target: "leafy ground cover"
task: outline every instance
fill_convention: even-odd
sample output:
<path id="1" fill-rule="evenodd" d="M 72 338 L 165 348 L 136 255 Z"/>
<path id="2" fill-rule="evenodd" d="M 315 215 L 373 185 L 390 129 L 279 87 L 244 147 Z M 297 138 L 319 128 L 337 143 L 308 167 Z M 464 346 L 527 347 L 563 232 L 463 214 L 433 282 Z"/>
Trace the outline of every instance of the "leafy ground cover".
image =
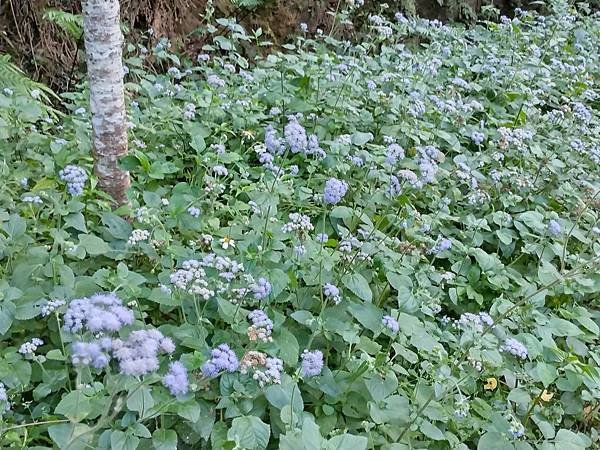
<path id="1" fill-rule="evenodd" d="M 125 57 L 131 152 L 123 163 L 132 173 L 131 205 L 114 212 L 91 172 L 90 130 L 85 88 L 63 95 L 68 116 L 49 108 L 45 91 L 7 85 L 0 95 L 0 136 L 3 140 L 0 197 L 0 444 L 1 448 L 119 449 L 228 448 L 335 449 L 583 449 L 598 445 L 599 373 L 600 134 L 598 85 L 600 33 L 599 15 L 558 2 L 548 17 L 520 11 L 516 17 L 467 29 L 397 16 L 393 23 L 372 15 L 371 35 L 360 44 L 339 41 L 310 29 L 282 54 L 272 54 L 251 67 L 235 50 L 237 42 L 250 39 L 238 25 L 222 21 L 230 30 L 194 61 L 180 61 L 163 39 L 155 49 L 131 44 Z M 151 57 L 163 62 L 165 71 L 149 70 L 143 61 Z"/>

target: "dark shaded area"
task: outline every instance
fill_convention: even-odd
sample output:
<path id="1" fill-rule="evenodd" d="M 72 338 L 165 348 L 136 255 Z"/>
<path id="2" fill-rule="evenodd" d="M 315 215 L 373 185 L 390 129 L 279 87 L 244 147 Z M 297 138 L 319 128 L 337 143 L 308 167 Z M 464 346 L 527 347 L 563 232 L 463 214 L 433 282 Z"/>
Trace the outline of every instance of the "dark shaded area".
<path id="1" fill-rule="evenodd" d="M 11 53 L 14 62 L 28 72 L 34 79 L 43 81 L 58 91 L 68 88 L 72 82 L 74 71 L 83 61 L 81 53 L 81 39 L 67 32 L 52 21 L 44 18 L 44 13 L 49 7 L 77 15 L 81 12 L 80 2 L 71 0 L 0 0 L 0 53 Z M 237 6 L 229 0 L 214 0 L 215 17 L 235 17 L 248 30 L 262 28 L 264 37 L 278 44 L 284 43 L 299 32 L 299 23 L 304 22 L 313 31 L 319 28 L 327 32 L 331 29 L 335 8 L 342 7 L 347 0 L 267 0 L 258 8 L 250 9 Z M 167 36 L 179 47 L 196 54 L 205 42 L 195 31 L 202 26 L 207 0 L 121 0 L 121 9 L 124 22 L 130 26 L 130 40 L 151 27 L 155 30 L 154 37 Z M 481 8 L 483 0 L 393 0 L 386 2 L 390 7 L 383 12 L 391 16 L 397 11 L 445 21 L 454 20 L 473 22 Z M 381 13 L 382 1 L 366 0 L 364 6 L 358 9 L 353 21 L 358 28 L 363 24 L 370 13 Z M 516 6 L 523 6 L 509 0 L 502 0 L 493 4 L 507 14 Z M 336 33 L 348 38 L 357 30 L 347 27 L 336 27 Z"/>

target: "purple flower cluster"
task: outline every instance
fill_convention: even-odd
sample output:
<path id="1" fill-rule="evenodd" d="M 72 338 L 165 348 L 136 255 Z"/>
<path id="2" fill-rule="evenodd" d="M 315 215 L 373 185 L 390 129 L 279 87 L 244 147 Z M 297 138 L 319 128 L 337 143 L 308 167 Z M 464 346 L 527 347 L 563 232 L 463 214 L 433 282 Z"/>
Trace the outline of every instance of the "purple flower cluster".
<path id="1" fill-rule="evenodd" d="M 200 216 L 201 212 L 199 208 L 191 206 L 187 210 L 188 214 L 189 214 L 193 217 L 197 218 Z"/>
<path id="2" fill-rule="evenodd" d="M 115 332 L 120 330 L 123 326 L 132 324 L 134 319 L 133 311 L 123 305 L 121 300 L 114 293 L 100 293 L 92 296 L 73 300 L 70 302 L 64 317 L 64 329 L 69 332 L 76 333 L 85 330 L 95 333 L 104 332 Z"/>
<path id="3" fill-rule="evenodd" d="M 251 322 L 252 325 L 248 328 L 248 335 L 251 341 L 255 341 L 259 340 L 265 342 L 271 341 L 271 336 L 273 328 L 273 323 L 268 317 L 264 311 L 257 309 L 248 314 L 248 318 Z"/>
<path id="4" fill-rule="evenodd" d="M 436 255 L 442 252 L 443 251 L 450 249 L 452 246 L 452 242 L 451 240 L 446 238 L 441 238 L 428 252 L 428 253 Z"/>
<path id="5" fill-rule="evenodd" d="M 389 329 L 392 333 L 398 333 L 399 329 L 399 324 L 397 320 L 391 316 L 389 315 L 385 315 L 382 319 L 382 325 Z"/>
<path id="6" fill-rule="evenodd" d="M 346 182 L 332 177 L 328 179 L 325 185 L 323 197 L 324 204 L 332 204 L 334 205 L 340 202 L 345 195 L 348 189 L 348 185 Z"/>
<path id="7" fill-rule="evenodd" d="M 552 236 L 558 236 L 561 232 L 561 225 L 555 220 L 550 220 L 547 225 L 548 231 Z"/>
<path id="8" fill-rule="evenodd" d="M 281 374 L 283 371 L 283 363 L 281 359 L 273 357 L 267 357 L 265 364 L 265 370 L 256 370 L 252 378 L 258 382 L 261 387 L 267 384 L 281 384 Z"/>
<path id="9" fill-rule="evenodd" d="M 67 190 L 71 196 L 78 196 L 82 194 L 85 183 L 87 181 L 88 177 L 84 169 L 78 166 L 74 165 L 68 165 L 59 172 L 59 178 L 67 183 Z"/>
<path id="10" fill-rule="evenodd" d="M 23 343 L 20 347 L 18 351 L 20 354 L 25 355 L 32 355 L 37 351 L 38 347 L 42 346 L 44 344 L 43 340 L 42 340 L 38 338 L 33 338 L 31 341 Z"/>
<path id="11" fill-rule="evenodd" d="M 471 136 L 471 140 L 472 140 L 474 144 L 479 146 L 484 141 L 485 137 L 485 135 L 484 134 L 480 132 L 474 131 Z"/>
<path id="12" fill-rule="evenodd" d="M 328 283 L 326 283 L 323 287 L 323 293 L 325 297 L 332 300 L 334 304 L 338 305 L 341 301 L 340 291 L 339 288 L 332 284 Z"/>
<path id="13" fill-rule="evenodd" d="M 290 120 L 284 129 L 284 135 L 287 143 L 292 153 L 303 153 L 307 151 L 308 145 L 308 140 L 305 128 L 296 121 L 298 120 Z"/>
<path id="14" fill-rule="evenodd" d="M 319 350 L 308 351 L 306 348 L 301 355 L 302 362 L 301 367 L 301 372 L 304 377 L 311 377 L 316 376 L 321 374 L 324 365 L 323 358 L 323 353 Z"/>
<path id="15" fill-rule="evenodd" d="M 272 291 L 272 287 L 269 281 L 265 277 L 260 277 L 251 287 L 255 299 L 260 300 L 267 298 Z"/>
<path id="16" fill-rule="evenodd" d="M 388 164 L 393 165 L 400 159 L 404 159 L 405 155 L 404 149 L 399 145 L 395 143 L 388 144 L 388 146 L 385 153 L 386 159 L 385 159 Z"/>
<path id="17" fill-rule="evenodd" d="M 205 377 L 214 378 L 224 371 L 232 373 L 236 371 L 239 365 L 239 361 L 237 357 L 227 344 L 220 344 L 211 351 L 211 357 L 202 367 L 202 372 Z"/>
<path id="18" fill-rule="evenodd" d="M 110 360 L 109 352 L 112 350 L 112 340 L 106 337 L 90 342 L 75 342 L 72 346 L 72 363 L 75 365 L 82 365 L 91 366 L 97 369 L 101 369 L 105 367 L 109 364 Z"/>
<path id="19" fill-rule="evenodd" d="M 155 329 L 149 330 L 139 330 L 131 332 L 126 340 L 114 339 L 112 343 L 113 356 L 118 360 L 121 373 L 127 375 L 140 376 L 157 370 L 159 366 L 158 358 L 157 357 L 159 353 L 172 353 L 175 349 L 175 345 L 171 339 L 163 336 L 161 332 Z"/>
<path id="20" fill-rule="evenodd" d="M 438 170 L 437 161 L 441 155 L 438 149 L 433 146 L 429 145 L 428 146 L 418 147 L 416 149 L 418 153 L 417 161 L 421 174 L 421 183 L 425 184 L 433 182 Z"/>
<path id="21" fill-rule="evenodd" d="M 318 233 L 316 236 L 316 241 L 320 243 L 322 243 L 327 242 L 329 238 L 328 234 L 324 233 Z"/>
<path id="22" fill-rule="evenodd" d="M 456 322 L 455 320 L 454 326 L 458 328 L 470 328 L 475 330 L 476 332 L 481 333 L 483 332 L 485 326 L 492 327 L 494 326 L 494 321 L 490 315 L 485 312 L 481 312 L 477 314 L 467 312 L 462 314 Z"/>
<path id="23" fill-rule="evenodd" d="M 8 397 L 5 386 L 1 381 L 0 383 L 0 417 L 2 413 L 1 412 L 10 410 L 10 405 L 8 402 Z"/>
<path id="24" fill-rule="evenodd" d="M 502 351 L 509 353 L 521 359 L 526 359 L 528 355 L 528 351 L 526 347 L 520 342 L 513 338 L 507 338 L 504 344 L 501 348 Z"/>
<path id="25" fill-rule="evenodd" d="M 398 195 L 402 192 L 402 187 L 400 182 L 398 178 L 394 175 L 390 175 L 390 182 L 386 193 L 392 197 L 394 197 Z"/>
<path id="26" fill-rule="evenodd" d="M 280 138 L 277 136 L 277 132 L 272 125 L 268 125 L 265 131 L 265 137 L 264 142 L 265 146 L 270 153 L 271 154 L 279 154 L 283 152 L 283 145 Z"/>
<path id="27" fill-rule="evenodd" d="M 181 362 L 176 361 L 170 364 L 168 373 L 163 378 L 163 384 L 170 392 L 174 396 L 179 396 L 187 394 L 189 390 L 188 372 Z"/>

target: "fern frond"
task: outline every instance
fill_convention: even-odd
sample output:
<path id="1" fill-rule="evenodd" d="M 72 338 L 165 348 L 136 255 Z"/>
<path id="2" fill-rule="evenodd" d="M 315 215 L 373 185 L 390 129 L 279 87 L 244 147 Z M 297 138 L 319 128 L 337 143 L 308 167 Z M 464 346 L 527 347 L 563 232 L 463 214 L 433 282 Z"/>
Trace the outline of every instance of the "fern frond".
<path id="1" fill-rule="evenodd" d="M 239 7 L 252 8 L 254 8 L 260 6 L 265 3 L 265 0 L 232 0 L 232 3 Z"/>
<path id="2" fill-rule="evenodd" d="M 82 36 L 83 30 L 83 16 L 70 13 L 56 9 L 46 9 L 43 18 L 54 23 L 64 31 L 71 35 L 74 39 L 78 40 Z"/>
<path id="3" fill-rule="evenodd" d="M 60 97 L 51 89 L 43 84 L 30 79 L 19 67 L 10 62 L 10 55 L 4 54 L 0 54 L 0 85 L 4 88 L 8 88 L 17 93 L 25 95 L 31 95 L 32 91 L 38 90 L 41 96 L 47 105 L 48 112 L 52 114 L 58 114 L 58 112 L 49 106 L 52 103 L 50 97 L 60 101 Z"/>

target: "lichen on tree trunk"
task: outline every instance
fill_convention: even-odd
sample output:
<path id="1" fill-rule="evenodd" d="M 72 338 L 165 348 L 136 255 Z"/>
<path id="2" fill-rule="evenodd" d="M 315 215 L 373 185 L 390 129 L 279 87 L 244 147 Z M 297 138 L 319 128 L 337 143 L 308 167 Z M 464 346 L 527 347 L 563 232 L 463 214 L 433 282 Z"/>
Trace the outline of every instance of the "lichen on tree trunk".
<path id="1" fill-rule="evenodd" d="M 100 188 L 111 195 L 117 204 L 121 205 L 127 202 L 126 192 L 130 184 L 128 172 L 122 170 L 118 164 L 119 158 L 126 154 L 128 149 L 125 105 L 124 96 L 122 54 L 123 36 L 120 29 L 119 0 L 84 0 L 82 4 L 84 19 L 84 33 L 90 96 L 90 108 L 92 116 L 94 163 L 94 171 L 98 178 L 98 184 Z"/>

